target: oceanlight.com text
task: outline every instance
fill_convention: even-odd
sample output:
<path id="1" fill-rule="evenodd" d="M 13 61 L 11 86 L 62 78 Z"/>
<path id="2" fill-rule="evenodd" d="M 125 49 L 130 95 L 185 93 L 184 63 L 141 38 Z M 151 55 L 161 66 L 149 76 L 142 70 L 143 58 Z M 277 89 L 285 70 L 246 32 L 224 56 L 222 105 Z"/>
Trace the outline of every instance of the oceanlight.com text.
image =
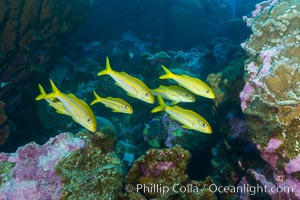
<path id="1" fill-rule="evenodd" d="M 295 188 L 286 186 L 284 187 L 277 186 L 270 187 L 259 185 L 253 185 L 245 184 L 240 186 L 236 186 L 230 185 L 225 186 L 215 185 L 217 184 L 204 185 L 201 187 L 191 184 L 184 185 L 176 184 L 169 186 L 164 185 L 160 184 L 138 184 L 134 185 L 128 184 L 125 186 L 125 190 L 130 193 L 131 192 L 154 193 L 159 193 L 163 195 L 170 193 L 201 193 L 205 190 L 214 193 L 229 193 L 242 194 L 255 195 L 261 193 L 269 193 L 267 194 L 276 193 L 295 193 Z"/>
<path id="2" fill-rule="evenodd" d="M 292 187 L 284 186 L 286 187 L 274 186 L 270 187 L 264 186 L 258 184 L 256 185 L 252 185 L 246 184 L 239 186 L 227 185 L 229 186 L 219 186 L 215 184 L 211 184 L 208 188 L 210 192 L 214 193 L 218 192 L 219 193 L 245 193 L 250 195 L 254 195 L 260 193 L 294 193 L 294 188 Z"/>

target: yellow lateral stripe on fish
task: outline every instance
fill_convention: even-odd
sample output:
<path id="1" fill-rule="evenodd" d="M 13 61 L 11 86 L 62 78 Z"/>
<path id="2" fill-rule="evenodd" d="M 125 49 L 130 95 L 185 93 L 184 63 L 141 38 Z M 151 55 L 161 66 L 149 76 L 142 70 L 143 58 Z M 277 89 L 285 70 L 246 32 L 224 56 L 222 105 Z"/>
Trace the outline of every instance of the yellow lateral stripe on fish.
<path id="1" fill-rule="evenodd" d="M 97 124 L 96 119 L 91 109 L 85 102 L 74 95 L 72 94 L 65 94 L 59 91 L 52 80 L 50 80 L 51 86 L 53 93 L 48 94 L 43 98 L 45 99 L 49 99 L 54 98 L 59 100 L 63 105 L 68 112 L 74 121 L 78 123 L 87 129 L 92 132 L 95 132 L 97 129 Z"/>
<path id="2" fill-rule="evenodd" d="M 153 94 L 157 96 L 158 95 L 159 95 L 164 99 L 172 100 L 174 103 L 177 102 L 195 102 L 195 97 L 193 93 L 189 91 L 182 87 L 175 85 L 167 86 L 161 85 L 157 88 L 152 90 Z"/>
<path id="3" fill-rule="evenodd" d="M 66 109 L 63 104 L 59 101 L 55 101 L 55 99 L 53 98 L 46 98 L 47 95 L 44 89 L 41 84 L 38 84 L 38 85 L 40 92 L 40 96 L 39 94 L 36 98 L 36 100 L 40 100 L 45 99 L 48 103 L 49 105 L 55 109 L 56 109 L 56 112 L 60 114 L 70 115 L 71 117 L 71 115 Z"/>
<path id="4" fill-rule="evenodd" d="M 164 102 L 162 98 L 158 95 L 157 98 L 158 98 L 159 106 L 158 106 L 151 110 L 151 113 L 153 113 L 165 110 L 170 116 L 173 119 L 184 125 L 181 127 L 205 133 L 210 134 L 212 133 L 212 129 L 209 123 L 201 116 L 195 112 L 187 109 L 182 108 L 178 106 L 167 106 Z"/>
<path id="5" fill-rule="evenodd" d="M 132 114 L 133 113 L 133 109 L 132 109 L 131 105 L 124 100 L 119 98 L 108 97 L 104 98 L 100 97 L 95 91 L 93 91 L 95 98 L 96 99 L 92 101 L 91 105 L 92 105 L 99 102 L 100 103 L 104 104 L 107 107 L 113 109 L 113 112 L 119 112 L 128 114 Z"/>
<path id="6" fill-rule="evenodd" d="M 101 71 L 96 75 L 100 76 L 105 75 L 110 75 L 115 81 L 117 85 L 127 92 L 128 95 L 146 102 L 152 104 L 154 103 L 154 97 L 151 91 L 142 81 L 137 78 L 130 75 L 124 72 L 119 72 L 112 70 L 111 66 L 110 65 L 108 57 L 106 57 L 106 69 L 105 69 Z"/>
<path id="7" fill-rule="evenodd" d="M 179 85 L 187 89 L 197 95 L 199 95 L 208 98 L 214 99 L 215 97 L 214 91 L 205 83 L 199 79 L 186 75 L 181 75 L 175 74 L 173 73 L 164 66 L 162 65 L 163 71 L 164 69 L 165 74 L 159 77 L 161 79 L 172 79 L 178 83 L 179 83 Z"/>

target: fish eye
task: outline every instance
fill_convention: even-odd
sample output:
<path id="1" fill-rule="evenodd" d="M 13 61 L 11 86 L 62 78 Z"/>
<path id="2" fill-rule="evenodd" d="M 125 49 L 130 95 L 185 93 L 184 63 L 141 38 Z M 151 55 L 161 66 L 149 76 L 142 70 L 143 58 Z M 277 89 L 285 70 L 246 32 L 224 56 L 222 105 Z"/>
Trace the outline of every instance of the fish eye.
<path id="1" fill-rule="evenodd" d="M 209 90 L 207 90 L 206 92 L 208 95 L 209 91 Z"/>
<path id="2" fill-rule="evenodd" d="M 91 123 L 91 119 L 90 118 L 86 120 L 88 121 L 86 122 Z"/>
<path id="3" fill-rule="evenodd" d="M 204 124 L 203 122 L 202 127 L 204 127 L 205 129 L 206 125 L 205 122 Z"/>
<path id="4" fill-rule="evenodd" d="M 123 106 L 126 108 L 124 109 L 128 109 L 128 105 Z"/>
<path id="5" fill-rule="evenodd" d="M 148 97 L 151 95 L 148 93 L 144 94 Z"/>
<path id="6" fill-rule="evenodd" d="M 186 93 L 186 97 L 189 97 L 190 96 L 189 93 Z"/>

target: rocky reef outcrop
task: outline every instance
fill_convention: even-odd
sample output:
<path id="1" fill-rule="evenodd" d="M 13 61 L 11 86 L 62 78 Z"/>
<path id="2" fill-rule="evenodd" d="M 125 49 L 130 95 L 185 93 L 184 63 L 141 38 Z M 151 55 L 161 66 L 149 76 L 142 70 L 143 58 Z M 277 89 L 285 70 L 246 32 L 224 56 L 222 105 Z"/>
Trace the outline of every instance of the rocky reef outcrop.
<path id="1" fill-rule="evenodd" d="M 77 136 L 70 133 L 62 133 L 53 138 L 50 138 L 48 142 L 42 145 L 32 142 L 20 148 L 14 153 L 0 153 L 0 199 L 97 199 L 107 199 L 116 197 L 117 194 L 121 192 L 122 186 L 122 180 L 124 180 L 124 165 L 114 152 L 116 137 L 116 133 L 112 127 L 108 126 L 103 126 L 101 130 L 94 134 L 83 132 L 77 134 Z"/>
<path id="2" fill-rule="evenodd" d="M 36 81 L 39 81 L 46 77 L 52 63 L 55 59 L 57 50 L 60 46 L 65 38 L 69 36 L 86 16 L 89 13 L 91 1 L 81 0 L 76 1 L 60 0 L 26 1 L 27 0 L 13 0 L 9 1 L 0 1 L 0 98 L 5 104 L 5 112 L 10 122 L 14 124 L 14 128 L 10 128 L 11 136 L 8 140 L 14 140 L 8 148 L 16 141 L 20 141 L 18 145 L 23 145 L 29 141 L 22 142 L 20 139 L 16 140 L 22 133 L 27 131 L 22 124 L 30 124 L 37 121 L 35 116 L 31 111 L 35 109 L 34 101 L 32 101 L 36 88 Z M 31 126 L 28 131 L 32 134 L 38 134 L 33 130 L 35 126 Z M 5 125 L 5 129 L 1 128 L 1 133 L 9 131 Z M 7 136 L 4 136 L 8 134 L 1 134 L 2 138 Z"/>
<path id="3" fill-rule="evenodd" d="M 300 21 L 299 15 L 300 13 L 300 6 L 299 1 L 293 0 L 268 0 L 257 5 L 256 10 L 252 12 L 252 18 L 245 18 L 246 23 L 251 27 L 253 33 L 247 41 L 242 44 L 249 57 L 245 65 L 246 74 L 245 79 L 246 82 L 243 90 L 240 94 L 242 110 L 246 116 L 248 124 L 248 130 L 251 138 L 261 152 L 261 156 L 269 165 L 272 172 L 272 177 L 265 178 L 266 173 L 255 169 L 252 173 L 254 177 L 262 183 L 277 186 L 287 186 L 294 187 L 296 193 L 269 193 L 273 199 L 300 199 L 299 187 L 300 183 L 299 175 L 300 171 L 299 163 L 300 157 L 300 150 L 299 146 L 300 136 L 300 41 L 299 35 L 300 31 L 299 25 Z"/>
<path id="4" fill-rule="evenodd" d="M 0 77 L 1 87 L 0 97 L 7 96 L 6 92 L 18 86 L 19 83 L 31 77 L 36 72 L 44 73 L 52 55 L 53 48 L 58 47 L 63 38 L 64 38 L 85 18 L 89 11 L 90 1 L 81 0 L 77 1 L 57 0 L 52 1 L 48 0 L 40 1 L 0 1 L 0 58 Z"/>
<path id="5" fill-rule="evenodd" d="M 84 18 L 88 10 L 90 2 L 85 0 L 73 1 L 62 0 L 26 1 L 0 1 L 0 8 L 1 12 L 0 17 L 1 30 L 0 28 L 0 46 L 1 54 L 21 50 L 25 48 L 29 48 L 33 45 L 38 44 L 45 46 L 54 45 L 57 37 L 59 37 L 73 29 L 76 24 Z"/>

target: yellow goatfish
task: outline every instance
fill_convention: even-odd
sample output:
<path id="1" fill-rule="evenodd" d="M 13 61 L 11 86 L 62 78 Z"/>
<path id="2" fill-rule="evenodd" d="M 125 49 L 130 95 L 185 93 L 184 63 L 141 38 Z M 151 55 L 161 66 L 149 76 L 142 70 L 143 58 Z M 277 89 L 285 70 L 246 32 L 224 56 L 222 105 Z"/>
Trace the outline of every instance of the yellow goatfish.
<path id="1" fill-rule="evenodd" d="M 194 94 L 187 90 L 179 86 L 175 85 L 168 86 L 160 85 L 157 89 L 153 89 L 152 92 L 155 95 L 160 95 L 163 99 L 167 99 L 172 101 L 171 105 L 177 104 L 179 102 L 195 102 L 195 98 Z"/>
<path id="2" fill-rule="evenodd" d="M 214 99 L 215 97 L 214 91 L 205 83 L 199 79 L 186 75 L 181 75 L 175 74 L 173 73 L 164 66 L 162 66 L 162 67 L 166 74 L 163 75 L 158 78 L 163 79 L 172 79 L 178 83 L 179 83 L 179 85 L 187 89 L 197 95 L 199 95 L 208 98 Z"/>
<path id="3" fill-rule="evenodd" d="M 95 100 L 90 104 L 92 105 L 99 102 L 105 105 L 105 107 L 107 107 L 113 109 L 113 112 L 119 112 L 123 113 L 132 114 L 133 112 L 133 110 L 130 104 L 123 100 L 124 99 L 109 97 L 104 98 L 100 97 L 94 90 L 93 94 L 94 92 Z"/>
<path id="4" fill-rule="evenodd" d="M 53 81 L 51 79 L 50 81 L 53 92 L 44 96 L 39 95 L 36 99 L 37 100 L 46 99 L 54 99 L 54 100 L 62 103 L 67 112 L 62 114 L 66 114 L 71 116 L 73 120 L 92 132 L 95 132 L 97 129 L 97 122 L 95 117 L 90 107 L 82 100 L 77 97 L 73 94 L 65 94 L 58 90 Z"/>
<path id="5" fill-rule="evenodd" d="M 154 97 L 150 89 L 140 80 L 124 72 L 117 72 L 111 69 L 111 68 L 108 57 L 106 57 L 106 69 L 98 73 L 98 76 L 106 75 L 110 75 L 115 81 L 117 85 L 127 92 L 127 95 L 139 99 L 148 103 L 153 104 L 154 102 Z"/>
<path id="6" fill-rule="evenodd" d="M 40 92 L 40 96 L 39 94 L 36 98 L 36 100 L 45 99 L 49 104 L 49 105 L 55 109 L 56 109 L 56 112 L 60 114 L 70 115 L 71 117 L 71 114 L 69 113 L 61 102 L 54 98 L 46 98 L 47 95 L 44 89 L 41 84 L 38 84 L 38 85 Z"/>
<path id="7" fill-rule="evenodd" d="M 182 124 L 183 124 L 183 128 L 189 129 L 205 133 L 210 134 L 212 133 L 212 129 L 209 123 L 202 117 L 198 114 L 193 111 L 186 109 L 184 109 L 178 106 L 167 106 L 164 102 L 162 98 L 158 95 L 157 97 L 158 97 L 159 106 L 158 106 L 151 110 L 151 113 L 153 113 L 165 110 L 170 116 L 173 119 L 177 121 Z"/>

